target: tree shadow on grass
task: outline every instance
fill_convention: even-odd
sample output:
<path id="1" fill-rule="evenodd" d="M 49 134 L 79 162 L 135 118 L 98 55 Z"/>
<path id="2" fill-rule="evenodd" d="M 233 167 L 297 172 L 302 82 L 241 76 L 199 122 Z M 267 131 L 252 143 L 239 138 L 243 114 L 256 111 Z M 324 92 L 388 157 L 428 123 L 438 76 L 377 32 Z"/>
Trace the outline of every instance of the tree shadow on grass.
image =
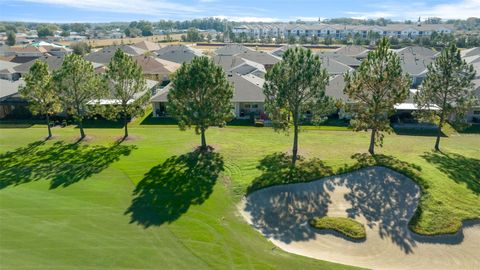
<path id="1" fill-rule="evenodd" d="M 61 187 L 66 187 L 77 182 L 85 179 L 104 170 L 112 163 L 116 161 L 122 156 L 128 156 L 136 146 L 127 146 L 116 143 L 110 146 L 93 146 L 78 144 L 69 144 L 59 141 L 48 147 L 45 147 L 45 141 L 37 141 L 26 146 L 0 155 L 0 189 L 25 183 L 41 180 L 50 181 L 50 189 Z"/>
<path id="2" fill-rule="evenodd" d="M 152 168 L 138 184 L 133 193 L 134 197 L 130 207 L 126 210 L 125 214 L 131 216 L 131 223 L 136 223 L 142 225 L 146 228 L 150 226 L 157 226 L 175 221 L 182 215 L 187 212 L 191 205 L 200 205 L 209 197 L 220 174 L 224 169 L 224 161 L 220 154 L 209 151 L 203 151 L 197 150 L 193 152 L 179 156 L 172 156 L 163 163 Z"/>
<path id="3" fill-rule="evenodd" d="M 430 163 L 435 165 L 440 171 L 448 175 L 452 179 L 458 183 L 465 183 L 469 189 L 478 194 L 480 193 L 480 159 L 471 158 L 463 156 L 458 154 L 452 153 L 445 153 L 426 152 L 422 156 L 426 161 Z"/>
<path id="4" fill-rule="evenodd" d="M 259 177 L 255 178 L 247 190 L 247 194 L 256 190 L 275 185 L 295 183 L 306 182 L 330 175 L 334 174 L 333 169 L 325 164 L 324 162 L 317 158 L 306 160 L 302 157 L 298 158 L 296 166 L 292 166 L 291 161 L 293 158 L 285 153 L 274 153 L 266 156 L 258 163 L 260 164 L 256 168 L 263 172 Z"/>

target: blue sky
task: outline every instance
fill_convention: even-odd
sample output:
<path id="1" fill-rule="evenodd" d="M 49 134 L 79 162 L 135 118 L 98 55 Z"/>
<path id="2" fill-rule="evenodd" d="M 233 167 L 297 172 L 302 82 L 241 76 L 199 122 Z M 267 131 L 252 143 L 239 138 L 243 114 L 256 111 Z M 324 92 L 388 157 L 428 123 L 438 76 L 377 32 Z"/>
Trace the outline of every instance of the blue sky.
<path id="1" fill-rule="evenodd" d="M 416 19 L 420 16 L 424 18 L 435 16 L 447 19 L 454 18 L 466 18 L 474 16 L 480 17 L 480 0 L 425 0 L 421 1 L 359 0 L 239 0 L 98 0 L 0 0 L 0 20 L 19 21 L 62 22 L 94 22 L 127 21 L 143 19 L 154 21 L 165 19 L 179 20 L 206 17 L 218 17 L 238 21 L 289 21 L 298 19 L 313 20 L 320 18 L 350 17 L 357 18 L 377 18 L 381 17 L 401 20 L 406 19 Z"/>

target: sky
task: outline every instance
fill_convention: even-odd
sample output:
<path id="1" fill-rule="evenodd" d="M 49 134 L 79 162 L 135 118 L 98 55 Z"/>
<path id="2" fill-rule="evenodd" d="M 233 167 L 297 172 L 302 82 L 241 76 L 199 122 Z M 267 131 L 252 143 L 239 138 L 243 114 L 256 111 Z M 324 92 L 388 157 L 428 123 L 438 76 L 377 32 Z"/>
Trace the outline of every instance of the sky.
<path id="1" fill-rule="evenodd" d="M 157 21 L 162 19 L 181 20 L 208 17 L 224 18 L 235 21 L 260 21 L 264 22 L 283 21 L 293 21 L 299 19 L 307 21 L 330 18 L 346 17 L 367 19 L 384 18 L 399 20 L 433 17 L 440 17 L 446 19 L 465 19 L 469 17 L 480 17 L 480 0 L 424 0 L 420 1 L 412 0 L 397 1 L 383 0 L 263 0 L 122 0 L 0 0 L 0 21 L 60 22 L 102 22 L 144 20 Z"/>

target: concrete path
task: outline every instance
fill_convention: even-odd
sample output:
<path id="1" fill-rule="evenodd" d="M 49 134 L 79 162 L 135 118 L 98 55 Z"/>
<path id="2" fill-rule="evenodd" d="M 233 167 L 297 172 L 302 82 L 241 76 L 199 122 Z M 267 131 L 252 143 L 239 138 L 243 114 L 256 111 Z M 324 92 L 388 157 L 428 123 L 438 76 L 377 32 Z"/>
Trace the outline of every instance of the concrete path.
<path id="1" fill-rule="evenodd" d="M 452 236 L 422 237 L 412 233 L 407 225 L 417 206 L 420 196 L 419 188 L 412 180 L 391 170 L 381 167 L 372 167 L 347 174 L 324 178 L 313 182 L 270 187 L 254 192 L 244 199 L 239 206 L 239 210 L 249 223 L 277 246 L 285 251 L 313 258 L 374 269 L 480 269 L 480 222 L 467 222 L 462 231 Z M 307 223 L 311 218 L 323 215 L 354 218 L 366 225 L 367 239 L 361 243 L 349 240 L 337 234 L 313 229 Z"/>

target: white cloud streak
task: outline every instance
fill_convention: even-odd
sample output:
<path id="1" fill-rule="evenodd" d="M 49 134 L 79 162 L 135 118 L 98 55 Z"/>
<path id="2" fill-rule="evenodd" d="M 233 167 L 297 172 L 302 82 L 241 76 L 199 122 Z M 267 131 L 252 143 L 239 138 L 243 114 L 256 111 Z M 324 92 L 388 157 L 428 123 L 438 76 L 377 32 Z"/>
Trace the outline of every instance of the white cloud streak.
<path id="1" fill-rule="evenodd" d="M 128 13 L 150 15 L 156 15 L 177 14 L 181 13 L 186 14 L 196 14 L 202 11 L 200 8 L 189 5 L 184 5 L 164 0 L 159 1 L 149 0 L 124 0 L 120 1 L 112 0 L 20 0 L 26 2 L 63 6 L 98 11 L 122 13 Z"/>
<path id="2" fill-rule="evenodd" d="M 432 17 L 439 17 L 443 19 L 465 19 L 471 17 L 480 17 L 480 0 L 458 0 L 451 3 L 441 4 L 430 4 L 420 1 L 413 1 L 401 3 L 388 2 L 376 5 L 369 5 L 370 10 L 365 12 L 349 11 L 344 12 L 348 17 L 364 19 L 371 18 L 373 19 L 383 17 L 383 18 L 402 19 L 416 19 L 419 17 L 425 18 Z"/>

